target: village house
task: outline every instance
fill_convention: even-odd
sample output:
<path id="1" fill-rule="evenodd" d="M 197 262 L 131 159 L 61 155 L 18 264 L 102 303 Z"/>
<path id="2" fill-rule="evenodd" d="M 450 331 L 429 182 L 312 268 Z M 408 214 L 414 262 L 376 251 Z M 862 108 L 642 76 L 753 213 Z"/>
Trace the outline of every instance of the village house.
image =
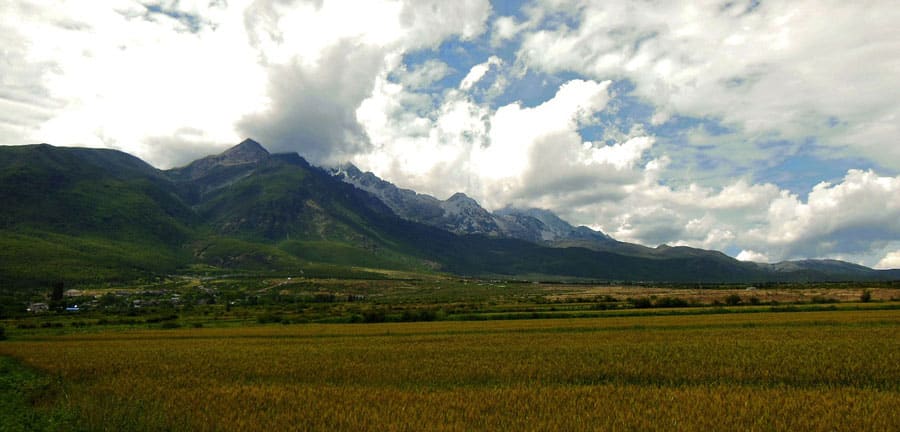
<path id="1" fill-rule="evenodd" d="M 44 313 L 49 311 L 49 306 L 45 303 L 32 303 L 26 308 L 27 312 L 34 313 Z"/>

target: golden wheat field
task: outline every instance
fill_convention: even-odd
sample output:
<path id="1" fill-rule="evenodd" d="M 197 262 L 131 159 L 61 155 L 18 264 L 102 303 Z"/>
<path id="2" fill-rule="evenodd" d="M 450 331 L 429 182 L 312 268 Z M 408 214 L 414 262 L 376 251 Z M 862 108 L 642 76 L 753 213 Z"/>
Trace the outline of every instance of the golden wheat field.
<path id="1" fill-rule="evenodd" d="M 0 344 L 0 355 L 11 356 L 54 377 L 60 386 L 58 399 L 77 414 L 80 426 L 88 430 L 265 431 L 300 430 L 816 430 L 877 431 L 900 430 L 900 310 L 883 310 L 479 322 L 447 322 L 347 325 L 301 325 L 234 328 L 128 331 L 49 336 Z"/>

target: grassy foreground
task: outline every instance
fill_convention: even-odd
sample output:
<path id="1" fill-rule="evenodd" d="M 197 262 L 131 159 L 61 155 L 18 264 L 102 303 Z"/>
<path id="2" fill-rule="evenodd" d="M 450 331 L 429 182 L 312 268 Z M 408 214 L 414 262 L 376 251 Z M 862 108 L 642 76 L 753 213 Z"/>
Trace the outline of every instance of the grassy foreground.
<path id="1" fill-rule="evenodd" d="M 25 338 L 0 343 L 0 354 L 56 378 L 45 384 L 48 394 L 56 394 L 55 409 L 72 414 L 69 428 L 92 430 L 585 430 L 900 430 L 900 310 L 850 311 L 813 312 L 470 322 L 436 322 L 339 325 L 304 325 L 98 332 Z"/>

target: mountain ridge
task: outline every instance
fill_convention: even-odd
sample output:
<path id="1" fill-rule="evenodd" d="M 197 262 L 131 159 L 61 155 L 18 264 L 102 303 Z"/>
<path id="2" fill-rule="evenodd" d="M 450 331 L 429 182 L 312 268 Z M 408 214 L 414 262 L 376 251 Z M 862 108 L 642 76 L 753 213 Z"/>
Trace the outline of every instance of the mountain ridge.
<path id="1" fill-rule="evenodd" d="M 554 246 L 566 241 L 581 241 L 580 247 L 591 247 L 593 242 L 605 243 L 615 241 L 605 234 L 583 226 L 576 227 L 563 220 L 549 210 L 541 209 L 521 209 L 506 207 L 494 212 L 489 212 L 464 193 L 458 191 L 445 200 L 399 187 L 378 177 L 370 172 L 363 172 L 352 164 L 348 163 L 333 170 L 334 175 L 349 183 L 378 197 L 402 218 L 431 225 L 459 234 L 479 234 L 491 237 L 519 239 Z"/>
<path id="2" fill-rule="evenodd" d="M 462 193 L 445 201 L 388 185 L 373 175 L 367 181 L 385 186 L 380 197 L 345 181 L 333 172 L 312 165 L 295 153 L 269 154 L 261 144 L 248 140 L 225 151 L 168 171 L 159 170 L 135 157 L 115 150 L 55 147 L 48 145 L 0 147 L 0 199 L 8 205 L 0 220 L 0 285 L 16 286 L 61 280 L 82 281 L 122 280 L 185 271 L 198 265 L 242 271 L 291 272 L 323 265 L 337 265 L 343 273 L 357 267 L 447 272 L 475 276 L 574 278 L 611 281 L 728 282 L 900 279 L 900 272 L 875 270 L 847 263 L 811 260 L 773 266 L 740 262 L 719 252 L 679 247 L 650 248 L 615 241 L 601 233 L 574 228 L 551 213 L 519 214 L 510 209 L 502 218 L 488 212 Z M 497 220 L 513 215 L 541 229 L 574 230 L 570 243 L 547 247 L 545 237 L 554 232 L 542 233 L 539 242 L 491 235 Z M 397 206 L 407 206 L 431 224 L 398 217 Z M 434 225 L 437 221 L 469 231 L 457 234 Z M 387 201 L 382 197 L 393 195 L 418 199 Z"/>
<path id="3" fill-rule="evenodd" d="M 735 259 L 719 251 L 701 249 L 684 246 L 660 245 L 654 248 L 632 243 L 621 242 L 604 233 L 585 226 L 573 226 L 548 209 L 533 208 L 521 209 L 509 206 L 490 212 L 484 209 L 472 198 L 461 192 L 456 192 L 443 202 L 435 197 L 408 189 L 402 189 L 370 172 L 363 172 L 350 162 L 332 170 L 334 175 L 380 198 L 402 218 L 435 226 L 459 234 L 479 234 L 491 237 L 516 239 L 559 248 L 573 247 L 637 257 L 657 259 L 688 258 L 701 256 L 718 261 Z M 831 275 L 840 275 L 843 271 L 859 275 L 873 271 L 873 269 L 855 264 L 831 259 L 807 259 L 772 263 L 746 262 L 765 271 L 780 274 L 794 272 L 816 271 Z M 448 203 L 454 203 L 464 200 L 469 207 L 476 208 L 462 215 L 477 215 L 478 220 L 493 219 L 493 224 L 478 221 L 456 220 L 432 216 L 447 211 Z M 423 217 L 414 211 L 428 206 L 430 217 Z"/>

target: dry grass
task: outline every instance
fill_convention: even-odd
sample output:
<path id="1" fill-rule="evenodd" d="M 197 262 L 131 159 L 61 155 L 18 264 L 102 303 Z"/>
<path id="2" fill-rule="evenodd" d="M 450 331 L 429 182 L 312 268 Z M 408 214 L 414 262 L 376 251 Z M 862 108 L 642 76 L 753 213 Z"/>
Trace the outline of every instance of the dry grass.
<path id="1" fill-rule="evenodd" d="M 83 423 L 93 430 L 528 430 L 900 430 L 900 310 L 693 316 L 485 322 L 449 322 L 371 325 L 319 325 L 163 331 L 112 332 L 11 342 L 0 345 L 0 354 L 11 355 L 60 378 L 71 407 L 81 414 Z"/>
<path id="2" fill-rule="evenodd" d="M 653 296 L 677 298 L 699 304 L 709 304 L 715 301 L 724 302 L 726 297 L 736 294 L 746 301 L 751 297 L 755 297 L 764 303 L 797 303 L 810 302 L 817 298 L 832 299 L 841 302 L 858 302 L 863 291 L 869 291 L 872 301 L 889 301 L 900 297 L 900 290 L 893 288 L 836 288 L 832 287 L 812 288 L 792 288 L 754 289 L 742 288 L 726 289 L 708 288 L 698 289 L 651 287 L 611 286 L 590 286 L 564 285 L 562 286 L 550 286 L 545 289 L 553 292 L 546 297 L 553 301 L 570 301 L 578 299 L 593 299 L 608 296 L 621 301 L 628 298 Z"/>

